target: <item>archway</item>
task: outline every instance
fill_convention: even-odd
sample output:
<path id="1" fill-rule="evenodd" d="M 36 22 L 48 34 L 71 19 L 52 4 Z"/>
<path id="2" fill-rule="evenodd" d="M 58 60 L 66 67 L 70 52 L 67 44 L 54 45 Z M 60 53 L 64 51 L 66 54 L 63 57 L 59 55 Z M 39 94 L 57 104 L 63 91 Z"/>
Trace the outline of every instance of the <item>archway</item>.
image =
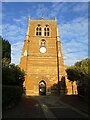
<path id="1" fill-rule="evenodd" d="M 39 95 L 46 95 L 46 84 L 44 80 L 41 80 L 39 83 Z"/>

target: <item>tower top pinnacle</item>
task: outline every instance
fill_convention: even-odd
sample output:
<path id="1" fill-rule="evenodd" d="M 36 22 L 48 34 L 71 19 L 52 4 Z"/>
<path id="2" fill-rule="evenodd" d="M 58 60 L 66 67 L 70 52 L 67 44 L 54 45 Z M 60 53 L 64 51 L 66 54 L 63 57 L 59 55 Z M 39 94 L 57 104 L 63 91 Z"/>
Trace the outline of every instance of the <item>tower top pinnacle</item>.
<path id="1" fill-rule="evenodd" d="M 44 19 L 43 15 L 41 19 L 43 20 Z"/>
<path id="2" fill-rule="evenodd" d="M 42 16 L 41 19 L 43 20 L 44 19 L 43 14 L 42 12 Z"/>
<path id="3" fill-rule="evenodd" d="M 57 21 L 56 16 L 54 18 L 55 21 Z"/>
<path id="4" fill-rule="evenodd" d="M 30 16 L 28 16 L 28 21 L 30 21 Z"/>
<path id="5" fill-rule="evenodd" d="M 26 40 L 30 39 L 29 38 L 29 32 L 30 20 L 30 16 L 28 16 L 28 26 L 26 36 Z"/>

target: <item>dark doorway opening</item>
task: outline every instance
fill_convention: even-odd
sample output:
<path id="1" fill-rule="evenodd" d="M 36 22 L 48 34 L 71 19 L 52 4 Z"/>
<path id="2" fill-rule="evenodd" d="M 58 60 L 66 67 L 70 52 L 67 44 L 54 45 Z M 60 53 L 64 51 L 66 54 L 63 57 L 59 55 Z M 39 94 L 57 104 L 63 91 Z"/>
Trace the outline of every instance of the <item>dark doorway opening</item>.
<path id="1" fill-rule="evenodd" d="M 46 84 L 44 80 L 43 80 L 39 82 L 39 95 L 46 95 Z"/>

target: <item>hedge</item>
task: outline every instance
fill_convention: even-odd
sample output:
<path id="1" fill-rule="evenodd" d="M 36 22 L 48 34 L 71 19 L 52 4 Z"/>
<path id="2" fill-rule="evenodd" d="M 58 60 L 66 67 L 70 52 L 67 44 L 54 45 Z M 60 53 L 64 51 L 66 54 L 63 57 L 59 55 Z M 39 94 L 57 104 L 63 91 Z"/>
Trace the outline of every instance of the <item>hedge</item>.
<path id="1" fill-rule="evenodd" d="M 2 108 L 4 109 L 14 105 L 18 102 L 21 97 L 23 92 L 23 88 L 19 86 L 11 86 L 5 85 L 7 86 L 2 86 Z"/>

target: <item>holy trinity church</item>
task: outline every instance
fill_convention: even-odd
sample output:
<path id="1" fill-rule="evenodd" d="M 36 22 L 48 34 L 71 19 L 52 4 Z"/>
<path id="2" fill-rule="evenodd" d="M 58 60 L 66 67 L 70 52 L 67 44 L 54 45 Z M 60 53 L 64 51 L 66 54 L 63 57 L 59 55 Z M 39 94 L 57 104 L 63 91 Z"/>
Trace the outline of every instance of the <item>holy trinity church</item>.
<path id="1" fill-rule="evenodd" d="M 33 20 L 29 18 L 28 21 L 28 28 L 25 41 L 24 40 L 24 45 L 22 51 L 22 53 L 20 61 L 20 66 L 25 72 L 25 79 L 24 86 L 26 90 L 26 95 L 36 95 L 47 94 L 51 94 L 53 93 L 53 89 L 52 88 L 56 85 L 54 84 L 58 84 L 60 89 L 59 88 L 60 93 L 63 89 L 63 85 L 65 91 L 66 89 L 68 94 L 68 82 L 66 78 L 65 66 L 64 65 L 63 56 L 61 46 L 60 38 L 59 36 L 57 23 L 56 19 L 52 20 L 46 20 L 42 19 L 38 20 Z M 61 86 L 60 86 L 60 82 L 64 84 Z"/>

